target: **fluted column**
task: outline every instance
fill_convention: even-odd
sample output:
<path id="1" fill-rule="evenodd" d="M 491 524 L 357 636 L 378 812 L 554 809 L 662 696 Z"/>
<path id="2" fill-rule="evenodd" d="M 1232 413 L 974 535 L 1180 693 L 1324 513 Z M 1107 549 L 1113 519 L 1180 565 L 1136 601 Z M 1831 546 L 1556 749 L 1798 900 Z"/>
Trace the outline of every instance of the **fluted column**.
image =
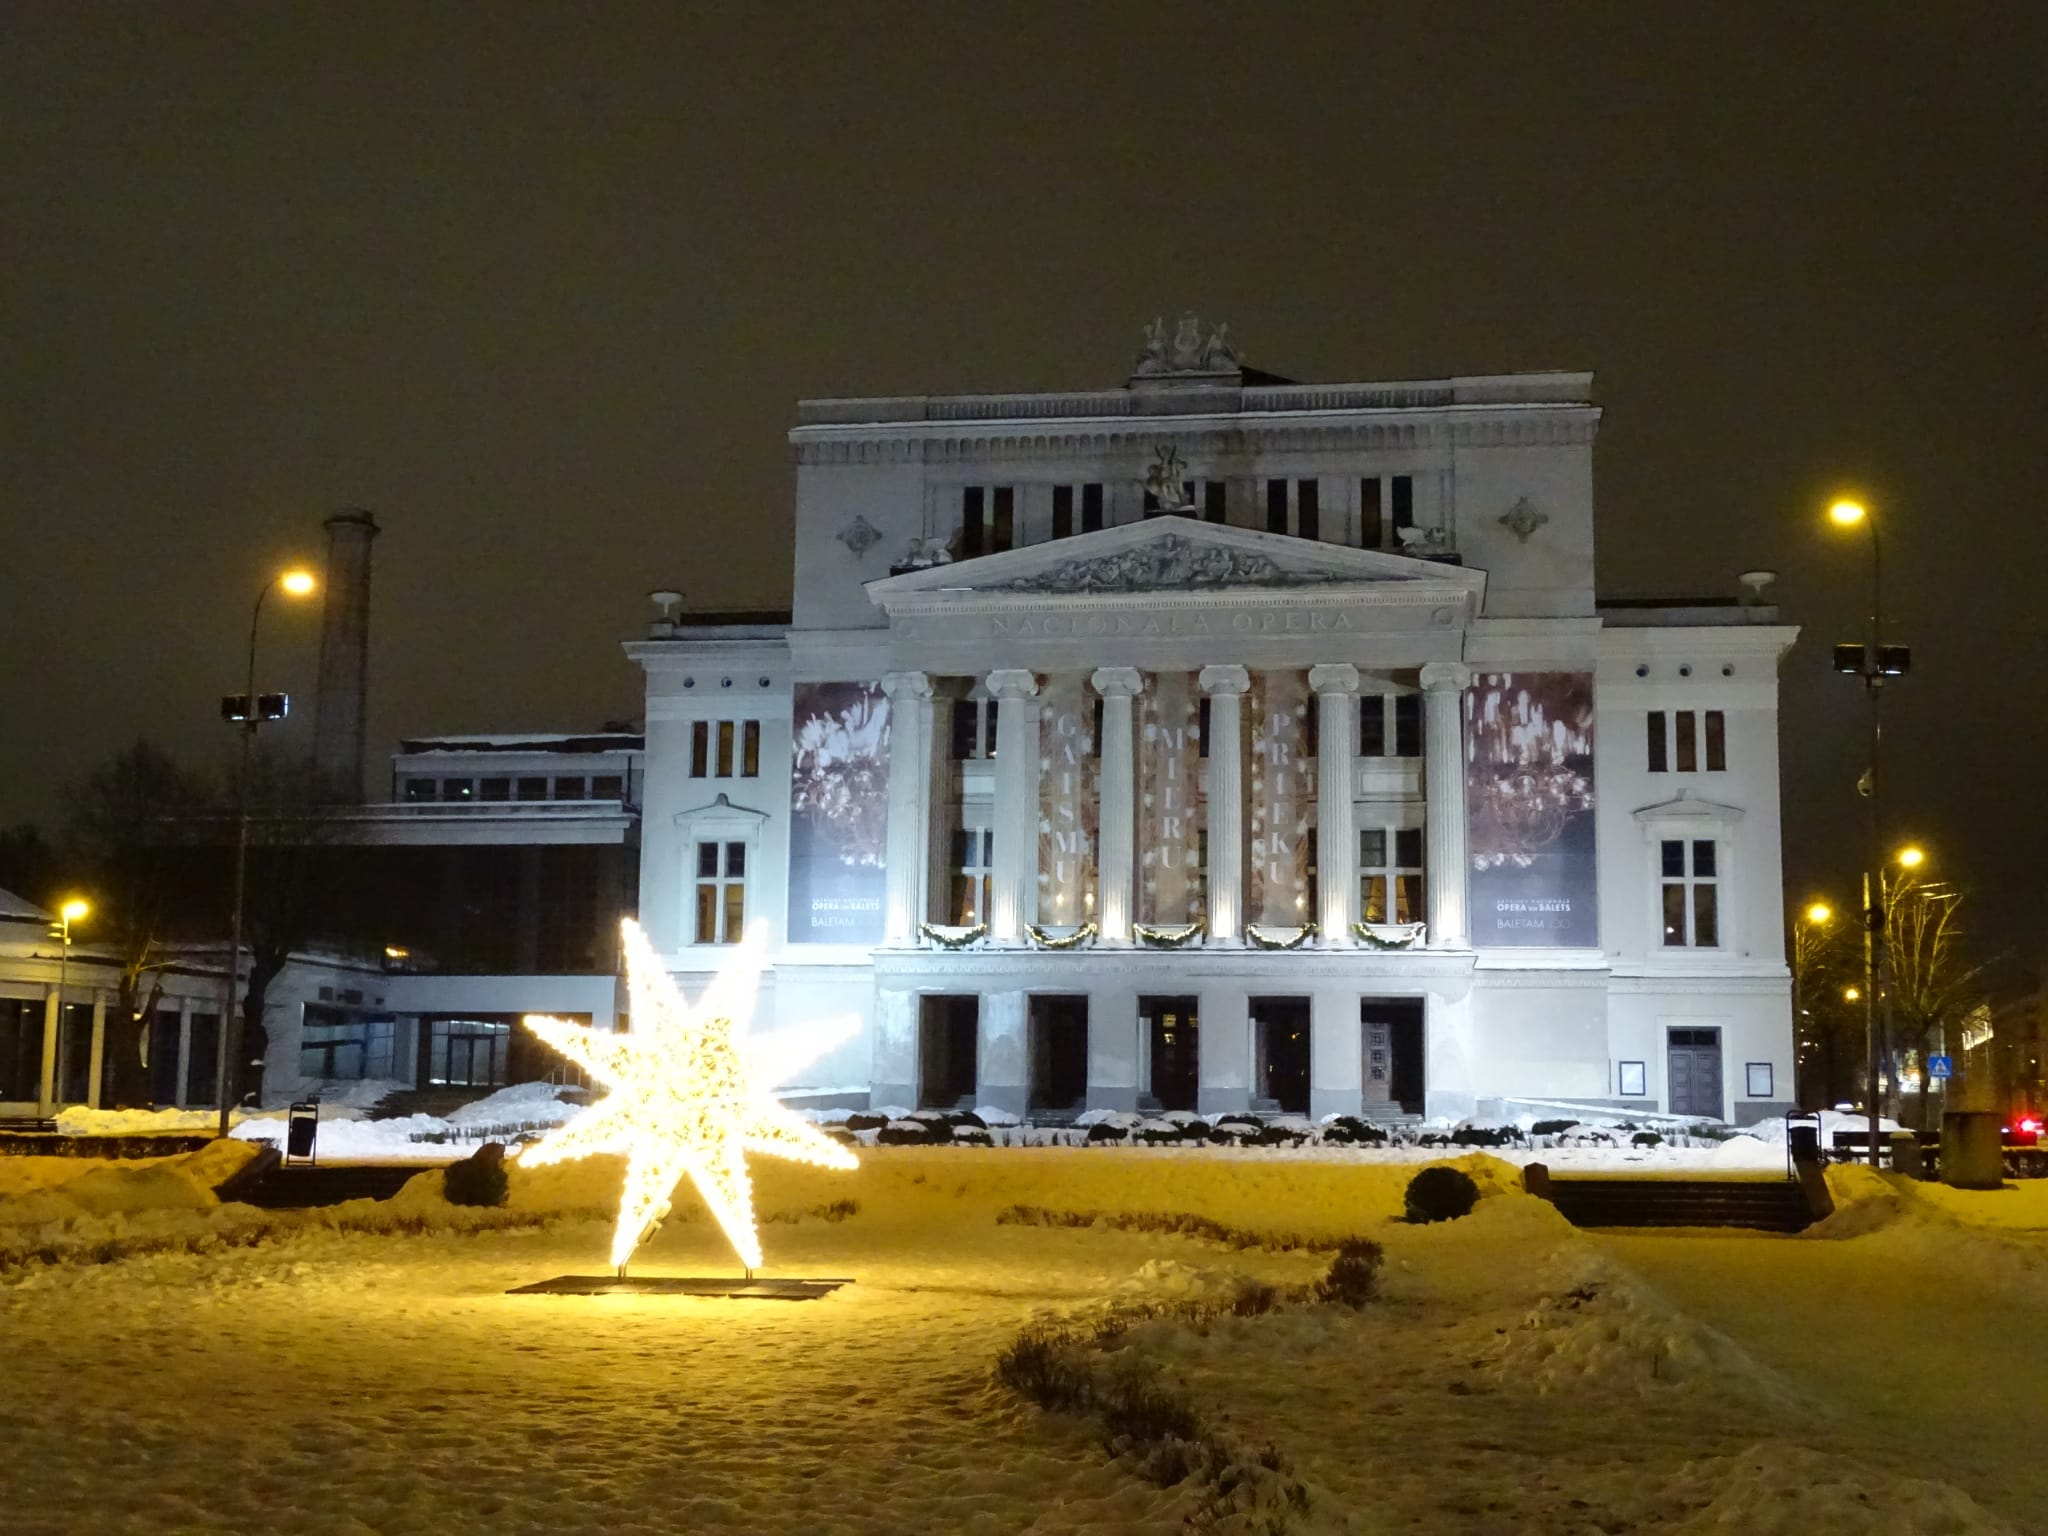
<path id="1" fill-rule="evenodd" d="M 1353 765 L 1356 753 L 1358 670 L 1348 663 L 1312 667 L 1307 679 L 1318 697 L 1319 751 L 1317 786 L 1318 808 L 1318 918 L 1324 947 L 1350 947 L 1354 941 L 1351 930 L 1358 899 L 1357 848 L 1353 812 Z"/>
<path id="2" fill-rule="evenodd" d="M 1470 669 L 1457 663 L 1431 663 L 1421 668 L 1420 679 L 1425 701 L 1426 882 L 1429 917 L 1428 945 L 1433 948 L 1466 948 L 1470 945 L 1467 881 L 1467 859 L 1462 730 L 1462 693 L 1470 682 Z"/>
<path id="3" fill-rule="evenodd" d="M 890 736 L 887 846 L 887 897 L 884 942 L 893 945 L 909 944 L 915 939 L 926 908 L 924 885 L 929 866 L 929 808 L 931 797 L 930 705 L 933 689 L 929 676 L 920 671 L 886 673 L 881 682 L 890 703 Z"/>
<path id="4" fill-rule="evenodd" d="M 1098 925 L 1103 942 L 1128 943 L 1131 937 L 1133 879 L 1135 860 L 1135 774 L 1132 699 L 1143 689 L 1143 675 L 1134 668 L 1101 668 L 1092 673 L 1091 684 L 1104 702 L 1099 778 Z"/>
<path id="5" fill-rule="evenodd" d="M 1247 669 L 1238 665 L 1212 665 L 1202 669 L 1197 680 L 1210 700 L 1208 756 L 1210 776 L 1207 805 L 1208 855 L 1209 860 L 1207 904 L 1209 936 L 1217 942 L 1235 943 L 1240 939 L 1242 922 L 1243 785 L 1241 735 L 1241 699 L 1250 684 Z"/>
<path id="6" fill-rule="evenodd" d="M 1037 836 L 1036 772 L 1038 753 L 1032 726 L 1031 701 L 1037 690 L 1036 675 L 1025 669 L 999 669 L 988 674 L 986 688 L 997 703 L 997 750 L 993 828 L 994 842 L 989 923 L 992 937 L 1001 943 L 1021 940 L 1027 905 L 1027 884 L 1035 874 Z"/>

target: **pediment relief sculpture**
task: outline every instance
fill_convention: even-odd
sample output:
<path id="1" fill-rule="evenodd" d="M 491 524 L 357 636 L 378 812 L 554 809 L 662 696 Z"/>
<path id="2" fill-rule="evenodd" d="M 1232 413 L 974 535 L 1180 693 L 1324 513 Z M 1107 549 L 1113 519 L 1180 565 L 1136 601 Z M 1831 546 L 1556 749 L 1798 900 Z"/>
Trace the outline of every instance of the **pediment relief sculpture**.
<path id="1" fill-rule="evenodd" d="M 1136 547 L 1114 553 L 1063 560 L 1047 568 L 981 589 L 985 591 L 1032 593 L 1113 593 L 1239 587 L 1293 587 L 1359 580 L 1356 576 L 1289 570 L 1264 553 L 1197 542 L 1179 534 L 1170 534 Z"/>

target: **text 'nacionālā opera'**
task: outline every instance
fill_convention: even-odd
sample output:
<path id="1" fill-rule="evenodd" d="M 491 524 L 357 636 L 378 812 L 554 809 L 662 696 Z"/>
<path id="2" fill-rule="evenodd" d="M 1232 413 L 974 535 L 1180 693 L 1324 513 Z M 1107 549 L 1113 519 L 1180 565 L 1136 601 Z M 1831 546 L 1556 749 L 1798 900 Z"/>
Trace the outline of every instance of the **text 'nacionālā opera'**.
<path id="1" fill-rule="evenodd" d="M 1125 387 L 1077 394 L 810 400 L 799 405 L 794 606 L 790 614 L 716 612 L 695 599 L 627 647 L 647 677 L 641 920 L 687 988 L 758 918 L 772 930 L 763 1024 L 858 1008 L 867 1027 L 812 1083 L 886 1106 L 989 1105 L 1056 1118 L 1082 1108 L 1448 1115 L 1630 1110 L 1750 1120 L 1788 1107 L 1793 1047 L 1781 918 L 1776 666 L 1793 639 L 1753 577 L 1741 597 L 1603 601 L 1595 596 L 1591 376 L 1566 373 L 1307 386 L 1244 367 L 1226 336 L 1186 318 L 1154 327 Z"/>

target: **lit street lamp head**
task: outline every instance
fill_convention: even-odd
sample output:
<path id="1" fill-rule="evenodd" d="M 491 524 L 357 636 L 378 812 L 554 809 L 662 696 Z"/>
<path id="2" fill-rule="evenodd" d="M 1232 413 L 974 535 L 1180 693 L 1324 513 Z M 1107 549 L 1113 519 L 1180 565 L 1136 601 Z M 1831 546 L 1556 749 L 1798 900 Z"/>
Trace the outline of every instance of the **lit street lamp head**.
<path id="1" fill-rule="evenodd" d="M 1844 988 L 1843 995 L 1845 999 L 1850 1002 L 1858 1001 L 1862 995 L 1860 989 L 1851 986 Z"/>
<path id="2" fill-rule="evenodd" d="M 1831 918 L 1833 912 L 1827 904 L 1820 902 L 1815 902 L 1806 909 L 1805 915 L 1809 923 L 1817 925 L 1827 923 Z"/>
<path id="3" fill-rule="evenodd" d="M 59 909 L 59 915 L 67 925 L 83 920 L 91 910 L 89 904 L 82 899 L 75 898 L 64 901 Z"/>
<path id="4" fill-rule="evenodd" d="M 1853 526 L 1864 521 L 1867 515 L 1867 510 L 1863 504 L 1855 500 L 1845 498 L 1835 501 L 1829 508 L 1829 517 L 1836 524 L 1844 527 Z"/>
<path id="5" fill-rule="evenodd" d="M 1905 869 L 1917 869 L 1925 860 L 1925 852 L 1917 846 L 1910 845 L 1900 849 L 1896 855 L 1897 862 Z"/>
<path id="6" fill-rule="evenodd" d="M 316 579 L 311 572 L 302 568 L 293 568 L 282 573 L 278 579 L 278 584 L 287 595 L 298 597 L 306 596 L 314 591 L 317 584 Z"/>

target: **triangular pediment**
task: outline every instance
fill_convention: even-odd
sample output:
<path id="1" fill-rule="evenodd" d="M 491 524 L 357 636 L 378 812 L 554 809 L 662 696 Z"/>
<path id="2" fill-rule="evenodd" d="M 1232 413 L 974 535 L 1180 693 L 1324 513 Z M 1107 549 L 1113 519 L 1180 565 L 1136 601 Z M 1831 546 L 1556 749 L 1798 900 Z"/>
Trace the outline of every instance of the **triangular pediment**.
<path id="1" fill-rule="evenodd" d="M 1742 808 L 1700 797 L 1689 788 L 1681 790 L 1673 799 L 1639 808 L 1631 814 L 1641 824 L 1700 823 L 1733 823 L 1745 816 Z"/>
<path id="2" fill-rule="evenodd" d="M 1034 597 L 1325 589 L 1335 586 L 1417 582 L 1479 598 L 1485 574 L 1438 561 L 1347 547 L 1168 515 L 1031 546 L 901 573 L 866 583 L 870 598 L 885 607 L 944 594 Z"/>

